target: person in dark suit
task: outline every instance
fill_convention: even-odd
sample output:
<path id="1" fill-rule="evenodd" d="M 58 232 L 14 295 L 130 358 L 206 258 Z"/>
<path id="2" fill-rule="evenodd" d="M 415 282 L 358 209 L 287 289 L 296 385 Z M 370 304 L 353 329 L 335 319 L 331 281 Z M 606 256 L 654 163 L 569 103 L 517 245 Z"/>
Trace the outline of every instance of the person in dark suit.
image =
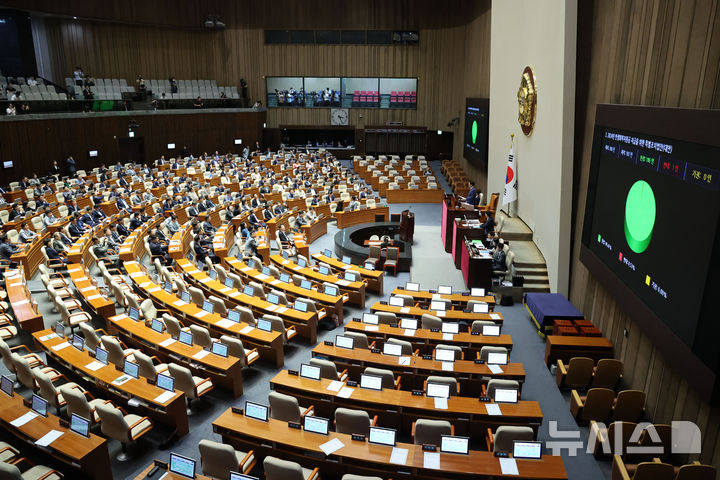
<path id="1" fill-rule="evenodd" d="M 106 214 L 99 208 L 95 208 L 92 212 L 91 214 L 93 218 L 96 222 L 99 222 L 106 218 Z"/>
<path id="2" fill-rule="evenodd" d="M 470 182 L 471 186 L 470 190 L 466 198 L 466 203 L 476 206 L 479 204 L 479 198 L 478 191 L 473 181 Z"/>
<path id="3" fill-rule="evenodd" d="M 58 251 L 51 246 L 50 238 L 46 238 L 44 243 L 46 252 L 48 259 L 58 261 L 58 260 L 65 264 L 69 263 L 69 260 L 65 257 L 61 255 Z"/>
<path id="4" fill-rule="evenodd" d="M 214 235 L 214 234 L 216 230 L 211 223 L 208 217 L 202 223 L 202 228 L 205 234 L 210 235 Z"/>
<path id="5" fill-rule="evenodd" d="M 119 185 L 124 188 L 128 188 L 129 186 L 129 184 L 125 178 L 121 176 L 119 179 Z"/>
<path id="6" fill-rule="evenodd" d="M 172 261 L 168 253 L 168 247 L 159 242 L 157 235 L 152 235 L 149 240 L 149 246 L 151 255 L 155 256 L 159 256 L 163 257 L 165 264 L 170 264 Z"/>
<path id="7" fill-rule="evenodd" d="M 482 225 L 481 223 L 481 228 L 483 228 L 485 232 L 488 237 L 494 235 L 494 229 L 496 224 L 490 211 L 486 211 L 486 220 Z"/>
<path id="8" fill-rule="evenodd" d="M 140 216 L 139 212 L 135 212 L 132 216 L 131 220 L 130 221 L 130 230 L 134 230 L 141 226 L 144 222 Z"/>
<path id="9" fill-rule="evenodd" d="M 85 231 L 85 227 L 76 213 L 73 217 L 73 221 L 69 224 L 68 229 L 69 234 L 73 238 L 77 238 L 83 235 Z"/>
<path id="10" fill-rule="evenodd" d="M 189 216 L 193 217 L 197 217 L 199 214 L 198 208 L 195 207 L 197 206 L 191 205 L 188 208 L 187 212 Z"/>
<path id="11" fill-rule="evenodd" d="M 260 226 L 260 222 L 255 213 L 256 212 L 251 212 L 249 216 L 248 217 L 248 222 L 254 227 L 256 227 Z"/>
<path id="12" fill-rule="evenodd" d="M 118 197 L 116 201 L 116 205 L 119 211 L 130 211 L 130 207 L 126 200 L 122 197 Z"/>
<path id="13" fill-rule="evenodd" d="M 57 161 L 53 161 L 53 163 L 50 170 L 50 174 L 56 176 L 58 179 L 61 172 L 60 168 L 58 165 Z"/>
<path id="14" fill-rule="evenodd" d="M 506 255 L 502 244 L 498 243 L 492 255 L 492 271 L 507 271 L 506 259 Z"/>
<path id="15" fill-rule="evenodd" d="M 89 212 L 87 207 L 81 215 L 80 218 L 84 225 L 86 225 L 89 227 L 93 227 L 97 225 L 97 223 Z"/>
<path id="16" fill-rule="evenodd" d="M 70 177 L 74 177 L 76 173 L 76 163 L 71 154 L 66 160 L 66 167 L 68 174 Z"/>

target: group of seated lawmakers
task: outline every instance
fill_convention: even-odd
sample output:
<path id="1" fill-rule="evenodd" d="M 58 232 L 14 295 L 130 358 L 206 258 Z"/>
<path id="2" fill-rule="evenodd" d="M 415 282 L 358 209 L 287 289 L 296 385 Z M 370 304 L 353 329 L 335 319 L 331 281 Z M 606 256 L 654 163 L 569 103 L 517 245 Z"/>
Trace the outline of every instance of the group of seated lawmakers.
<path id="1" fill-rule="evenodd" d="M 325 90 L 313 91 L 306 93 L 302 87 L 299 91 L 291 87 L 289 90 L 281 90 L 275 89 L 275 94 L 277 98 L 278 106 L 305 106 L 306 99 L 310 98 L 315 106 L 321 105 L 325 106 L 334 105 L 339 106 L 341 101 L 342 95 L 339 90 L 333 90 L 328 87 Z"/>

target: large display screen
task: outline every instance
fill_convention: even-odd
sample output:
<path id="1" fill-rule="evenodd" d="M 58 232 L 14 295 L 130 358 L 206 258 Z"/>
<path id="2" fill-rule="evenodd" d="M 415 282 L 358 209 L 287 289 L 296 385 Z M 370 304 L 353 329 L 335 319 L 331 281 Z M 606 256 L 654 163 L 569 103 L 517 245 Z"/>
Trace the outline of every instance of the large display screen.
<path id="1" fill-rule="evenodd" d="M 473 98 L 466 98 L 463 156 L 468 160 L 482 166 L 487 166 L 488 152 L 489 105 L 489 99 Z"/>
<path id="2" fill-rule="evenodd" d="M 699 358 L 712 370 L 717 370 L 718 352 L 703 339 L 710 333 L 717 331 L 717 315 L 707 302 L 713 282 L 711 264 L 716 247 L 720 209 L 720 146 L 715 142 L 702 143 L 700 136 L 686 136 L 687 118 L 692 119 L 692 112 L 685 110 L 600 105 L 595 127 L 582 242 L 585 249 L 584 261 L 593 271 L 597 259 L 604 267 L 603 278 L 616 282 L 622 289 L 616 289 L 619 303 L 638 300 Z M 673 120 L 673 113 L 681 115 Z M 633 116 L 639 120 L 634 126 Z"/>

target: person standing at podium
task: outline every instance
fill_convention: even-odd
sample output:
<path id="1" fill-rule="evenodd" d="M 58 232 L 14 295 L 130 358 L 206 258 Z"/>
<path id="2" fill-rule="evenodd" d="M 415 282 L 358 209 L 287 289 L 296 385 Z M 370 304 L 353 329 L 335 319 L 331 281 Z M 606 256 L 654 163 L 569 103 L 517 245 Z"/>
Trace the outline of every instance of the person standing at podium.
<path id="1" fill-rule="evenodd" d="M 476 207 L 479 203 L 479 198 L 478 191 L 473 181 L 470 182 L 471 186 L 470 190 L 466 198 L 466 203 L 470 204 Z"/>

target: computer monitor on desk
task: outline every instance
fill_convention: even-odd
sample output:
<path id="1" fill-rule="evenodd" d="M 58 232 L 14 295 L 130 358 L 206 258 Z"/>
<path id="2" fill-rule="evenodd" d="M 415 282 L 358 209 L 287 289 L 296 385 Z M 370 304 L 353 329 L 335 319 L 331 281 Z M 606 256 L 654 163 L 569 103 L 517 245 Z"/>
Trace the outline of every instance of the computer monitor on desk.
<path id="1" fill-rule="evenodd" d="M 185 457 L 171 452 L 170 459 L 169 471 L 174 474 L 180 475 L 184 477 L 194 479 L 195 477 L 195 467 L 196 461 L 190 458 Z"/>

